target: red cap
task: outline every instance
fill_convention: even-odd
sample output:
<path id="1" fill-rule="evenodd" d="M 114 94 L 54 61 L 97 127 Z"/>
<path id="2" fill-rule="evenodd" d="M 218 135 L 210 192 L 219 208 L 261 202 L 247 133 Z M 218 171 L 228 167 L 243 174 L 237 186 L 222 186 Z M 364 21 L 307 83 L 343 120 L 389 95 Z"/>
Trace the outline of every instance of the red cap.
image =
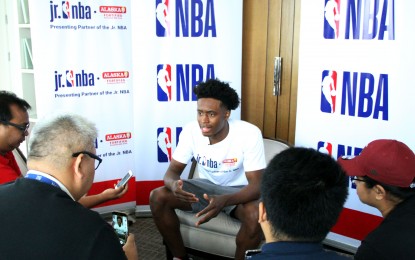
<path id="1" fill-rule="evenodd" d="M 403 143 L 396 140 L 389 140 L 381 139 L 370 142 L 362 151 L 360 155 L 350 159 L 344 157 L 342 158 L 337 158 L 339 163 L 349 176 L 366 176 L 383 184 L 399 187 L 407 188 L 411 186 L 415 177 L 415 155 L 409 147 Z"/>

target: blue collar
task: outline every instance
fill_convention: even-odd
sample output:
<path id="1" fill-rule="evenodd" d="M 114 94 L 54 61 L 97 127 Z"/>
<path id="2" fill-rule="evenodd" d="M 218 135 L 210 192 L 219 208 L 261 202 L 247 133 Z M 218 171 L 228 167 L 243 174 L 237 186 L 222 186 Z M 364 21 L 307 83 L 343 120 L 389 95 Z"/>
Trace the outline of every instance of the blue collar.
<path id="1" fill-rule="evenodd" d="M 60 188 L 60 186 L 54 181 L 44 176 L 32 173 L 29 173 L 24 177 L 28 179 L 33 179 L 44 183 L 49 184 L 56 187 Z"/>

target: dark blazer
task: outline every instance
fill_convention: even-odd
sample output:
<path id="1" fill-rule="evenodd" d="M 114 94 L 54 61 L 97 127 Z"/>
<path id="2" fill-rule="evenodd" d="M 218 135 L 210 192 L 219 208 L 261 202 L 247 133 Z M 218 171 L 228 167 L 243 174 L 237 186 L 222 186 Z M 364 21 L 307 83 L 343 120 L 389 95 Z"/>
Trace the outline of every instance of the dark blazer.
<path id="1" fill-rule="evenodd" d="M 86 208 L 74 201 L 62 190 L 51 185 L 30 179 L 19 179 L 14 182 L 0 185 L 0 255 L 1 259 L 127 259 L 117 237 L 111 226 L 105 221 L 101 217 L 98 213 Z"/>

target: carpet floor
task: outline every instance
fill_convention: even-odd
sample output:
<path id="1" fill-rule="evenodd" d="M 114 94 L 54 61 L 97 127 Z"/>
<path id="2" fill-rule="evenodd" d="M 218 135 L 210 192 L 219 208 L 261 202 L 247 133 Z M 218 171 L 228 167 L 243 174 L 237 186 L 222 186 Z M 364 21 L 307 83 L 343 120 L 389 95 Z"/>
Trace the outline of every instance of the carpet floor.
<path id="1" fill-rule="evenodd" d="M 130 227 L 130 232 L 134 233 L 138 252 L 139 258 L 141 260 L 159 260 L 166 259 L 166 253 L 165 248 L 163 244 L 162 238 L 157 229 L 151 217 L 136 217 L 134 223 Z M 194 260 L 205 260 L 216 259 L 211 257 L 205 257 L 190 255 Z M 343 252 L 339 252 L 333 248 L 326 248 L 326 249 L 335 251 L 352 259 L 353 255 Z"/>

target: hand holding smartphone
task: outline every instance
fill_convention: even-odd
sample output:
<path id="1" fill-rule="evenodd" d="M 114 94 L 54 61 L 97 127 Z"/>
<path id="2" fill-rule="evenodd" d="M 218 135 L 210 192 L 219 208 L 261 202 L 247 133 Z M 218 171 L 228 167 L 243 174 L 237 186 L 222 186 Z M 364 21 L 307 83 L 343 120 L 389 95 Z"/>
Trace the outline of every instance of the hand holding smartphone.
<path id="1" fill-rule="evenodd" d="M 112 212 L 112 224 L 115 231 L 119 239 L 121 245 L 125 245 L 129 233 L 128 226 L 128 217 L 126 213 L 120 212 L 114 211 L 116 212 Z"/>
<path id="2" fill-rule="evenodd" d="M 129 170 L 126 175 L 122 178 L 120 182 L 117 183 L 116 188 L 118 188 L 124 186 L 132 176 L 133 174 L 131 170 Z"/>

